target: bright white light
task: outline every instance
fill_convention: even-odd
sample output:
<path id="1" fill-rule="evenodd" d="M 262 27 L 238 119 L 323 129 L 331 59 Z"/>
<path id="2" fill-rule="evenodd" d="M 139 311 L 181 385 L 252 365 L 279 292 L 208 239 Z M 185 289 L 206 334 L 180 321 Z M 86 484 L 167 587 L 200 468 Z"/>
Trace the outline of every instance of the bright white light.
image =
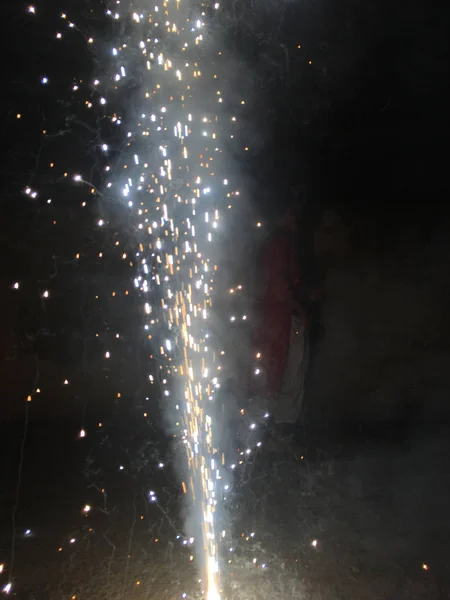
<path id="1" fill-rule="evenodd" d="M 136 110 L 132 110 L 122 137 L 124 150 L 119 160 L 111 166 L 110 181 L 105 183 L 128 210 L 139 249 L 132 253 L 138 268 L 130 277 L 145 313 L 142 325 L 165 377 L 161 383 L 163 399 L 173 412 L 178 438 L 186 446 L 191 478 L 185 492 L 196 489 L 196 501 L 201 512 L 203 535 L 199 545 L 206 571 L 204 575 L 205 600 L 219 600 L 217 579 L 218 567 L 217 552 L 221 538 L 216 530 L 215 507 L 219 502 L 218 485 L 222 486 L 222 467 L 212 425 L 211 404 L 219 387 L 220 351 L 213 341 L 206 343 L 211 303 L 216 286 L 215 232 L 220 230 L 221 216 L 216 203 L 228 205 L 230 194 L 222 193 L 229 182 L 225 177 L 220 127 L 216 130 L 216 121 L 230 122 L 230 115 L 214 115 L 209 108 L 216 95 L 216 86 L 200 81 L 203 57 L 219 48 L 205 48 L 199 53 L 195 47 L 203 43 L 203 7 L 192 18 L 190 10 L 177 1 L 131 13 L 130 26 L 134 30 L 132 51 L 122 39 L 117 39 L 112 50 L 112 67 L 108 74 L 109 87 L 118 90 L 118 96 L 127 94 L 126 87 L 121 87 L 128 72 L 139 85 Z M 157 28 L 164 32 L 164 47 L 158 47 Z M 232 469 L 242 464 L 251 449 L 247 449 Z M 157 502 L 157 494 L 151 490 L 148 494 L 149 502 Z M 242 322 L 247 317 L 237 313 L 230 320 Z M 109 117 L 113 123 L 120 124 L 120 118 L 114 114 Z M 150 381 L 160 381 L 160 377 L 148 375 Z M 172 380 L 181 385 L 173 391 Z M 222 235 L 226 234 L 224 221 Z M 211 61 L 206 57 L 205 66 Z"/>

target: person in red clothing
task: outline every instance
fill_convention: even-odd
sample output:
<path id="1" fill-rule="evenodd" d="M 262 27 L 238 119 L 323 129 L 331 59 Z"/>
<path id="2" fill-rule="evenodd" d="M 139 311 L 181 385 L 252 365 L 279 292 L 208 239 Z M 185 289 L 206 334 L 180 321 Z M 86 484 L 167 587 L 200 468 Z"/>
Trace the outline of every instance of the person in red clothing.
<path id="1" fill-rule="evenodd" d="M 271 414 L 276 424 L 294 426 L 299 417 L 303 394 L 304 377 L 307 361 L 306 318 L 300 302 L 302 287 L 301 273 L 296 260 L 295 237 L 297 229 L 297 217 L 294 205 L 289 205 L 280 218 L 276 228 L 263 245 L 260 252 L 257 269 L 258 273 L 258 290 L 255 305 L 252 344 L 257 362 L 251 381 L 251 392 L 254 396 L 266 398 L 265 406 Z"/>

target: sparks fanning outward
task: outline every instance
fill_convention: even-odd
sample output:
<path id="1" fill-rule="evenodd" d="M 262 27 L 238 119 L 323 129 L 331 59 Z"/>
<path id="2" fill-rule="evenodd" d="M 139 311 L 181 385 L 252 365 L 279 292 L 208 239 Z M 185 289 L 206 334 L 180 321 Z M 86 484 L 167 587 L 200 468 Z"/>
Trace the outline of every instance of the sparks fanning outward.
<path id="1" fill-rule="evenodd" d="M 217 39 L 211 35 L 207 13 L 217 11 L 220 4 L 190 0 L 156 0 L 152 5 L 116 1 L 107 14 L 114 24 L 114 35 L 109 48 L 112 59 L 110 65 L 101 63 L 103 73 L 91 82 L 75 81 L 72 90 L 78 94 L 85 88 L 90 93 L 84 108 L 95 109 L 96 103 L 103 117 L 119 127 L 122 150 L 119 158 L 105 168 L 104 200 L 127 205 L 137 241 L 135 287 L 142 300 L 142 309 L 146 316 L 145 332 L 158 359 L 158 376 L 149 375 L 150 382 L 160 382 L 166 411 L 177 439 L 182 441 L 186 449 L 189 479 L 182 489 L 189 497 L 200 526 L 196 546 L 207 600 L 219 600 L 219 539 L 225 536 L 225 531 L 218 532 L 217 511 L 225 486 L 223 449 L 215 432 L 214 407 L 221 369 L 218 359 L 221 353 L 209 331 L 209 316 L 215 291 L 215 280 L 220 262 L 219 242 L 227 237 L 223 229 L 222 210 L 231 208 L 230 199 L 240 194 L 230 189 L 221 139 L 236 126 L 237 119 L 223 107 L 227 99 L 222 90 L 223 55 Z M 96 54 L 96 41 L 77 27 L 67 14 L 61 13 L 61 19 L 67 29 L 80 33 Z M 43 75 L 39 83 L 50 88 L 52 79 Z M 74 184 L 88 183 L 82 175 L 74 175 Z M 39 192 L 27 186 L 25 193 L 34 199 Z M 39 13 L 38 7 L 30 6 L 27 11 L 35 18 Z M 110 151 L 109 145 L 102 142 L 101 148 L 107 158 Z M 65 39 L 65 28 L 55 34 L 57 40 Z M 250 452 L 240 450 L 239 465 Z M 85 504 L 83 515 L 91 513 L 91 505 Z M 150 491 L 150 502 L 158 501 L 154 493 Z M 3 591 L 10 593 L 12 583 L 8 583 Z M 78 436 L 83 439 L 87 433 L 83 428 Z M 105 219 L 99 219 L 98 227 L 105 226 Z M 91 185 L 91 194 L 98 191 Z"/>
<path id="2" fill-rule="evenodd" d="M 214 287 L 215 266 L 213 255 L 216 230 L 220 228 L 220 211 L 227 197 L 227 181 L 221 175 L 220 117 L 215 113 L 222 99 L 212 72 L 211 47 L 205 65 L 200 57 L 205 50 L 205 12 L 179 0 L 158 0 L 150 10 L 132 8 L 132 31 L 112 50 L 115 61 L 114 88 L 119 91 L 129 77 L 138 82 L 136 119 L 127 122 L 129 141 L 122 169 L 107 185 L 121 193 L 133 213 L 139 241 L 138 262 L 140 268 L 134 284 L 142 293 L 148 318 L 145 328 L 149 337 L 160 344 L 158 362 L 164 398 L 169 404 L 169 411 L 178 410 L 175 420 L 186 448 L 190 478 L 186 489 L 201 520 L 201 540 L 198 540 L 198 555 L 204 571 L 204 584 L 208 600 L 219 598 L 216 508 L 221 492 L 221 455 L 216 447 L 209 405 L 214 401 L 214 392 L 219 386 L 214 348 L 208 348 L 208 318 Z M 203 67 L 212 79 L 204 83 Z M 121 19 L 120 10 L 111 17 Z"/>

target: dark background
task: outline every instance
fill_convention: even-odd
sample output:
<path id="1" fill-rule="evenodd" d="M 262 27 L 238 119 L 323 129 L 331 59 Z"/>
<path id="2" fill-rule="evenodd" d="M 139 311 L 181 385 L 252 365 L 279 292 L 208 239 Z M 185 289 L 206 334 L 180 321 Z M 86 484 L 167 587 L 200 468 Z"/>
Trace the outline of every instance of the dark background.
<path id="1" fill-rule="evenodd" d="M 269 222 L 292 185 L 300 185 L 307 202 L 303 214 L 301 244 L 307 257 L 306 271 L 319 271 L 323 280 L 330 267 L 348 269 L 358 260 L 366 272 L 374 268 L 381 279 L 397 263 L 397 281 L 409 276 L 401 258 L 408 254 L 414 269 L 427 271 L 445 258 L 448 184 L 445 167 L 448 130 L 446 71 L 448 60 L 445 31 L 446 12 L 419 2 L 353 4 L 322 1 L 304 6 L 294 2 L 278 3 L 234 3 L 224 10 L 219 34 L 224 35 L 233 60 L 241 69 L 240 82 L 251 98 L 239 119 L 243 123 L 240 141 L 230 147 L 238 177 L 251 182 L 252 196 L 249 200 Z M 8 39 L 2 98 L 3 129 L 8 148 L 2 167 L 2 243 L 5 358 L 14 356 L 11 345 L 24 349 L 38 330 L 42 357 L 60 363 L 65 355 L 67 367 L 94 360 L 99 353 L 86 347 L 86 338 L 97 332 L 104 336 L 112 301 L 80 314 L 83 298 L 92 298 L 98 288 L 117 285 L 126 269 L 118 260 L 127 242 L 119 210 L 111 230 L 101 233 L 93 225 L 102 211 L 101 201 L 85 188 L 75 188 L 62 174 L 87 173 L 91 182 L 101 187 L 99 142 L 106 139 L 117 153 L 119 141 L 100 114 L 83 106 L 85 97 L 70 90 L 73 80 L 93 78 L 109 46 L 105 41 L 111 32 L 105 23 L 102 3 L 67 3 L 64 7 L 84 33 L 64 29 L 58 10 L 45 3 L 39 7 L 37 18 L 31 18 L 21 6 L 6 5 L 4 23 L 12 23 L 22 34 Z M 45 311 L 38 294 L 50 282 L 58 282 L 49 302 L 59 306 Z M 41 191 L 35 202 L 21 192 L 28 183 Z M 89 51 L 83 35 L 94 35 L 98 61 Z M 117 256 L 110 251 L 110 239 L 123 235 Z M 377 311 L 377 297 L 384 285 L 381 281 L 373 291 L 373 311 Z M 19 294 L 6 291 L 10 283 L 23 280 Z M 114 302 L 122 317 L 121 327 L 129 327 L 121 302 Z M 43 74 L 51 79 L 48 87 L 38 83 Z M 49 132 L 44 145 L 39 133 L 44 127 Z M 64 31 L 64 40 L 55 40 L 55 31 Z M 108 247 L 101 262 L 94 256 Z M 431 282 L 424 279 L 420 286 L 427 289 Z M 404 288 L 404 303 L 412 303 Z M 8 361 L 8 373 L 16 362 Z M 442 291 L 434 290 L 435 301 Z M 442 279 L 434 284 L 446 287 Z M 360 295 L 356 287 L 351 297 Z"/>
<path id="2" fill-rule="evenodd" d="M 357 456 L 371 483 L 379 478 L 373 455 L 385 466 L 400 446 L 407 458 L 385 483 L 414 521 L 420 513 L 423 525 L 410 546 L 422 550 L 430 527 L 428 495 L 408 504 L 409 489 L 434 488 L 427 480 L 448 482 L 446 467 L 438 458 L 448 453 L 446 424 L 450 414 L 449 224 L 447 163 L 448 155 L 448 18 L 443 8 L 423 2 L 323 2 L 228 3 L 217 26 L 230 50 L 230 64 L 240 66 L 238 75 L 230 69 L 230 80 L 239 80 L 248 100 L 240 115 L 242 129 L 237 144 L 228 147 L 237 172 L 252 191 L 249 201 L 270 224 L 291 185 L 300 185 L 306 199 L 300 241 L 306 275 L 323 289 L 323 300 L 312 316 L 312 361 L 305 404 L 303 430 L 308 445 L 336 457 Z M 77 510 L 92 497 L 84 491 L 93 474 L 83 475 L 87 455 L 93 456 L 107 475 L 125 462 L 138 489 L 141 475 L 150 478 L 149 456 L 165 449 L 155 394 L 146 384 L 151 347 L 142 339 L 138 298 L 128 294 L 134 266 L 120 257 L 132 248 L 119 207 L 105 229 L 94 226 L 104 213 L 101 198 L 67 180 L 80 171 L 101 187 L 99 139 L 106 139 L 117 154 L 121 141 L 105 122 L 100 111 L 86 108 L 83 96 L 71 91 L 72 82 L 93 77 L 98 67 L 81 34 L 61 26 L 60 11 L 66 10 L 83 32 L 92 32 L 100 58 L 106 55 L 110 30 L 103 18 L 103 4 L 70 2 L 56 8 L 49 2 L 38 5 L 37 17 L 28 15 L 21 4 L 11 3 L 3 8 L 3 85 L 1 99 L 4 155 L 1 166 L 0 337 L 2 394 L 0 400 L 1 442 L 4 455 L 0 563 L 8 559 L 11 537 L 11 515 L 17 505 L 17 530 L 33 522 L 53 523 L 41 547 L 73 527 L 87 535 Z M 25 465 L 19 505 L 15 500 L 21 440 L 25 439 Z M 448 493 L 445 486 L 432 492 L 440 508 Z M 109 427 L 107 438 L 90 432 L 101 422 Z M 35 201 L 22 192 L 27 184 L 41 192 Z M 435 531 L 445 522 L 444 510 L 436 509 Z M 428 551 L 445 573 L 443 558 L 437 549 Z M 42 389 L 27 405 L 24 400 L 35 387 Z M 90 433 L 85 441 L 76 439 L 82 426 Z M 447 588 L 442 584 L 435 598 L 445 598 Z M 45 288 L 52 290 L 48 301 L 40 298 Z M 71 484 L 74 489 L 71 501 L 64 492 Z M 364 464 L 368 444 L 373 461 Z M 21 498 L 34 496 L 33 508 Z M 56 30 L 65 33 L 62 41 L 55 40 Z M 47 87 L 39 83 L 43 75 L 50 78 Z M 16 562 L 26 564 L 26 549 Z M 108 475 L 93 477 L 103 485 Z M 30 580 L 40 572 L 37 561 Z M 111 351 L 112 359 L 104 361 L 105 350 Z M 47 130 L 45 145 L 39 132 Z M 143 411 L 150 416 L 142 425 Z M 19 280 L 20 290 L 10 289 Z"/>

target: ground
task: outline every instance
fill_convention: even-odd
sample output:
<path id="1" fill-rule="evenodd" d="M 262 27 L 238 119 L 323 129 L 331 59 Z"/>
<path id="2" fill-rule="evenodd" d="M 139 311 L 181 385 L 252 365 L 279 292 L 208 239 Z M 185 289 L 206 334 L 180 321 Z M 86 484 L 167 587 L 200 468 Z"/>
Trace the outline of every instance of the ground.
<path id="1" fill-rule="evenodd" d="M 223 578 L 226 600 L 291 600 L 379 600 L 383 599 L 442 600 L 450 595 L 450 578 L 446 568 L 446 549 L 450 531 L 447 510 L 450 470 L 447 459 L 450 442 L 447 429 L 419 430 L 381 440 L 319 443 L 317 438 L 293 450 L 286 444 L 268 443 L 236 474 L 235 492 L 229 504 L 233 540 Z M 16 597 L 20 600 L 104 599 L 161 600 L 180 598 L 182 593 L 199 599 L 191 547 L 181 544 L 180 494 L 170 466 L 158 472 L 153 467 L 153 446 L 147 445 L 142 465 L 135 466 L 140 434 L 125 436 L 118 448 L 112 430 L 107 438 L 78 440 L 72 423 L 31 424 L 24 449 L 24 464 L 16 519 L 17 531 L 14 576 Z M 8 569 L 11 544 L 11 508 L 16 494 L 15 467 L 10 458 L 18 455 L 21 429 L 4 429 L 2 440 L 4 458 L 0 559 Z M 148 493 L 153 488 L 158 494 L 158 503 L 150 503 Z M 82 511 L 87 502 L 93 507 L 87 515 Z M 101 491 L 101 484 L 109 487 L 106 496 Z M 0 576 L 7 581 L 7 571 Z"/>
<path id="2" fill-rule="evenodd" d="M 270 567 L 264 577 L 268 587 L 258 595 L 258 585 L 253 596 L 242 595 L 238 598 L 304 598 L 310 600 L 334 600 L 341 599 L 372 600 L 385 598 L 434 599 L 448 598 L 450 582 L 446 569 L 445 542 L 449 532 L 446 508 L 450 474 L 446 461 L 448 441 L 434 430 L 420 440 L 411 442 L 387 441 L 366 443 L 362 446 L 354 443 L 332 455 L 327 451 L 311 460 L 299 460 L 296 466 L 290 453 L 265 458 L 264 477 L 251 476 L 246 498 L 252 489 L 252 503 L 243 512 L 253 516 L 252 524 L 261 547 L 265 549 Z"/>

